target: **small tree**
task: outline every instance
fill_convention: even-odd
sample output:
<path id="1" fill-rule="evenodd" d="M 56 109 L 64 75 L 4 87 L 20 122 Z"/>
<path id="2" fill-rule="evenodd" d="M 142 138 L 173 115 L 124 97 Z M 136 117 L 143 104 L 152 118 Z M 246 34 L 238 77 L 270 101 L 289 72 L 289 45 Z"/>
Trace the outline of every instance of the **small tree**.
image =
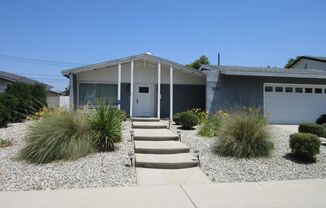
<path id="1" fill-rule="evenodd" d="M 195 60 L 195 61 L 190 64 L 186 65 L 193 68 L 198 69 L 203 65 L 207 65 L 211 63 L 210 62 L 208 58 L 208 57 L 205 56 L 205 55 L 201 55 L 203 56 L 200 56 L 200 58 Z"/>
<path id="2" fill-rule="evenodd" d="M 294 58 L 290 58 L 285 66 L 285 68 L 291 67 L 289 66 L 292 65 L 296 60 L 300 58 L 300 56 L 298 56 Z"/>

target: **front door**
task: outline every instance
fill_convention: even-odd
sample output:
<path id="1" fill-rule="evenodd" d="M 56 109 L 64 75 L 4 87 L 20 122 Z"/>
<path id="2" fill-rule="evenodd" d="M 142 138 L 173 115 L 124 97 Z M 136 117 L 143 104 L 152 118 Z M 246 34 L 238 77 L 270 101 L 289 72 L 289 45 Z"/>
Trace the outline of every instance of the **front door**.
<path id="1" fill-rule="evenodd" d="M 150 117 L 151 115 L 151 96 L 152 92 L 151 85 L 142 84 L 138 84 L 136 85 L 135 86 L 134 107 L 134 115 L 137 117 Z"/>

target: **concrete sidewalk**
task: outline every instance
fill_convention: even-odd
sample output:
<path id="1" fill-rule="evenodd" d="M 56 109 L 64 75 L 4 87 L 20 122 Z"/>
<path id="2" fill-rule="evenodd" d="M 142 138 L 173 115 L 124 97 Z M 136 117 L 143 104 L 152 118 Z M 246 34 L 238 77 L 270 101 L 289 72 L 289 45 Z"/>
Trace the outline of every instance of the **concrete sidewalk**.
<path id="1" fill-rule="evenodd" d="M 21 207 L 28 208 L 69 208 L 85 208 L 91 207 L 93 208 L 108 207 L 112 208 L 117 207 L 139 208 L 154 207 L 203 208 L 210 207 L 214 208 L 255 207 L 262 207 L 266 208 L 273 207 L 299 208 L 306 207 L 313 208 L 326 207 L 326 179 L 313 179 L 309 180 L 300 180 L 269 182 L 235 183 L 218 183 L 212 184 L 153 186 L 146 186 L 111 188 L 83 189 L 68 190 L 46 191 L 8 192 L 0 192 L 0 197 L 1 207 L 9 208 L 13 207 L 17 208 Z"/>

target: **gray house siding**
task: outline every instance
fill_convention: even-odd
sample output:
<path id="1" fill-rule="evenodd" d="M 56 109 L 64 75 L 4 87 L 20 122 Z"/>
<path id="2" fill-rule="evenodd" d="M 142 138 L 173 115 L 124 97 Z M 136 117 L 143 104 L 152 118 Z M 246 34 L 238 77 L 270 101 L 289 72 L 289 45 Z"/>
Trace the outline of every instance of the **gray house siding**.
<path id="1" fill-rule="evenodd" d="M 308 84 L 326 84 L 326 80 L 322 79 L 291 78 L 277 77 L 264 77 L 242 76 L 234 76 L 218 74 L 218 72 L 209 72 L 210 78 L 207 79 L 207 89 L 206 108 L 209 113 L 213 113 L 219 110 L 227 110 L 234 107 L 241 106 L 250 106 L 263 107 L 263 87 L 264 83 L 275 83 Z"/>
<path id="2" fill-rule="evenodd" d="M 191 108 L 198 108 L 205 109 L 205 85 L 174 85 L 173 99 L 174 99 L 173 105 L 173 109 L 174 113 L 183 111 L 187 110 Z M 170 88 L 169 84 L 161 84 L 161 118 L 169 118 L 170 102 Z M 121 109 L 125 111 L 129 116 L 130 112 L 130 83 L 121 83 Z M 154 96 L 157 97 L 157 85 L 155 85 L 155 91 Z M 155 116 L 157 111 L 157 104 L 155 98 Z"/>
<path id="3" fill-rule="evenodd" d="M 174 113 L 181 112 L 187 110 L 191 108 L 200 108 L 205 110 L 205 86 L 203 85 L 174 85 L 173 90 L 173 111 Z M 162 118 L 167 117 L 169 117 L 170 95 L 170 87 L 168 84 L 165 84 L 161 85 L 161 111 L 160 113 Z"/>
<path id="4" fill-rule="evenodd" d="M 127 115 L 131 114 L 130 113 L 130 83 L 121 83 L 121 109 L 125 111 L 126 111 Z"/>

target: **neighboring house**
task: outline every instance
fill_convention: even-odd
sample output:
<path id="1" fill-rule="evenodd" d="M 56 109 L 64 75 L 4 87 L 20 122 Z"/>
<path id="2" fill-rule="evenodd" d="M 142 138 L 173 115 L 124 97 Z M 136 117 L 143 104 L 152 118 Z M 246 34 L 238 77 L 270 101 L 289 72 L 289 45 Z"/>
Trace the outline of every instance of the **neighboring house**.
<path id="1" fill-rule="evenodd" d="M 326 57 L 307 56 L 300 56 L 291 64 L 286 68 L 290 68 L 305 69 L 316 69 L 325 70 L 326 72 Z"/>
<path id="2" fill-rule="evenodd" d="M 212 114 L 220 110 L 227 110 L 231 108 L 243 106 L 251 106 L 261 107 L 271 123 L 290 123 L 313 122 L 320 115 L 326 113 L 326 71 L 313 69 L 289 69 L 262 67 L 239 67 L 204 65 L 198 70 L 146 53 L 83 67 L 62 71 L 63 75 L 70 78 L 70 101 L 73 105 L 78 107 L 93 103 L 99 98 L 104 98 L 124 110 L 132 117 L 145 117 L 172 118 L 172 114 L 192 108 L 201 108 Z"/>
<path id="3" fill-rule="evenodd" d="M 5 91 L 5 88 L 6 90 L 8 84 L 15 82 L 22 82 L 26 83 L 31 84 L 39 83 L 44 85 L 49 92 L 50 92 L 50 89 L 53 88 L 52 86 L 45 84 L 35 80 L 30 79 L 26 77 L 11 73 L 3 71 L 0 71 L 0 93 Z"/>

